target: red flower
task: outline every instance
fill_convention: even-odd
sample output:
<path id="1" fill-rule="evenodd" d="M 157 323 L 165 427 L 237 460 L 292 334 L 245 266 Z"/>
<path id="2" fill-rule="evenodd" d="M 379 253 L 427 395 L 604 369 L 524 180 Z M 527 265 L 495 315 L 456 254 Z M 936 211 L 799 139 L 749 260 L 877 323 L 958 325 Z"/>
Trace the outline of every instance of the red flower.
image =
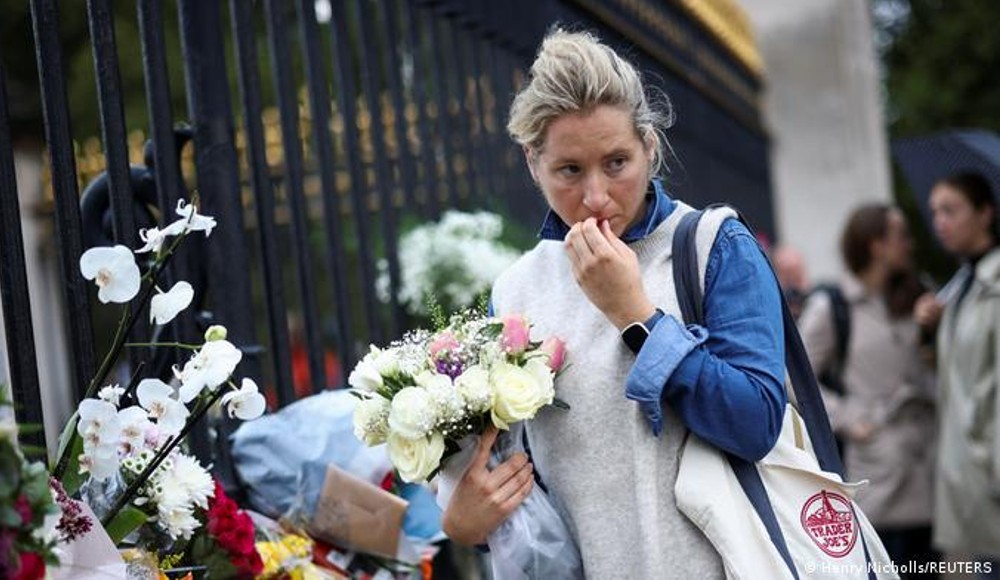
<path id="1" fill-rule="evenodd" d="M 46 567 L 43 559 L 39 554 L 31 552 L 27 552 L 20 555 L 20 565 L 14 575 L 13 580 L 40 580 L 45 577 Z"/>
<path id="2" fill-rule="evenodd" d="M 263 562 L 255 547 L 253 522 L 250 517 L 238 508 L 237 504 L 226 495 L 220 484 L 216 482 L 214 498 L 210 501 L 207 516 L 207 529 L 210 536 L 215 539 L 216 543 L 228 553 L 230 561 L 237 570 L 241 577 L 245 575 L 256 576 L 263 572 Z"/>
<path id="3" fill-rule="evenodd" d="M 22 525 L 28 524 L 33 520 L 33 515 L 29 500 L 26 495 L 22 494 L 16 500 L 13 507 L 20 517 Z"/>

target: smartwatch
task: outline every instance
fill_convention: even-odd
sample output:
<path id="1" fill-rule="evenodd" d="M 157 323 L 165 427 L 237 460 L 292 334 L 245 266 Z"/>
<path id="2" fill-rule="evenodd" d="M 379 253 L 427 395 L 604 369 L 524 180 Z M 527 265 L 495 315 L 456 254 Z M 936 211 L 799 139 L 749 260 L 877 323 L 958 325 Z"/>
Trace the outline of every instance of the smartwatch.
<path id="1" fill-rule="evenodd" d="M 645 322 L 633 322 L 621 331 L 621 338 L 626 345 L 634 354 L 638 354 L 656 323 L 665 315 L 661 309 L 657 308 L 652 315 Z"/>

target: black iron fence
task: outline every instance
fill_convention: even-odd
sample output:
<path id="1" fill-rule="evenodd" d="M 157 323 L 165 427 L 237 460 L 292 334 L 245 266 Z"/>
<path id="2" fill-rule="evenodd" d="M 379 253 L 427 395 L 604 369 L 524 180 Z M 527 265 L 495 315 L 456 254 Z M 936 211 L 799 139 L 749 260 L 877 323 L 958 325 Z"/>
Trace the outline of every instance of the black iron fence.
<path id="1" fill-rule="evenodd" d="M 507 106 L 546 28 L 556 21 L 594 29 L 631 52 L 672 98 L 681 120 L 670 138 L 679 154 L 670 186 L 694 201 L 727 199 L 741 204 L 767 232 L 771 225 L 765 137 L 757 121 L 758 76 L 749 62 L 684 2 L 515 0 L 505 1 L 344 0 L 178 1 L 138 0 L 128 14 L 138 28 L 142 46 L 117 46 L 114 10 L 131 9 L 111 0 L 90 0 L 86 3 L 97 88 L 102 148 L 81 153 L 73 143 L 66 81 L 69 75 L 59 42 L 59 19 L 73 9 L 51 0 L 30 0 L 44 120 L 46 179 L 51 205 L 73 390 L 80 397 L 95 373 L 105 342 L 89 284 L 78 273 L 79 256 L 91 245 L 119 243 L 136 248 L 138 228 L 169 223 L 178 200 L 199 197 L 202 211 L 220 223 L 207 242 L 191 240 L 172 261 L 167 276 L 192 282 L 198 301 L 172 325 L 175 336 L 194 336 L 209 323 L 225 324 L 231 341 L 246 353 L 240 372 L 266 386 L 277 406 L 297 398 L 295 364 L 305 368 L 309 391 L 339 384 L 367 344 L 392 338 L 410 324 L 397 302 L 380 303 L 375 289 L 381 258 L 391 291 L 400 285 L 396 246 L 402 216 L 433 218 L 447 207 L 498 209 L 533 228 L 544 209 L 504 131 Z M 0 67 L 0 276 L 10 379 L 22 422 L 43 422 L 38 365 L 47 364 L 34 339 L 9 124 L 3 71 Z M 179 353 L 136 348 L 122 366 L 165 376 Z M 119 76 L 119 53 L 142 59 L 145 95 L 125 94 Z M 147 119 L 125 119 L 125 99 L 145 98 Z M 167 49 L 166 27 L 180 27 L 181 57 Z M 184 87 L 171 86 L 171 70 L 183 69 Z M 148 138 L 142 163 L 131 162 L 146 134 Z M 183 89 L 186 111 L 173 107 Z M 133 335 L 145 337 L 151 330 L 139 324 Z"/>

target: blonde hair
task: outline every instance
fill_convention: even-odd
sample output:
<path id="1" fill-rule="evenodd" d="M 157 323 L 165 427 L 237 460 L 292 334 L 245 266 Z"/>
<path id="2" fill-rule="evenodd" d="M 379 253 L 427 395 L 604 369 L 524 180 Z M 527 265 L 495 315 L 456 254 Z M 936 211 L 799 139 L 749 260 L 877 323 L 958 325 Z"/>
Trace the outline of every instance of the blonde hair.
<path id="1" fill-rule="evenodd" d="M 609 105 L 626 111 L 630 114 L 637 136 L 646 144 L 651 144 L 655 149 L 650 174 L 657 174 L 663 165 L 663 149 L 668 146 L 663 131 L 672 121 L 669 102 L 661 92 L 664 113 L 651 106 L 637 69 L 589 32 L 571 32 L 556 27 L 545 36 L 530 72 L 530 81 L 515 97 L 511 106 L 507 130 L 513 140 L 523 147 L 539 152 L 544 142 L 549 124 L 564 113 L 589 112 L 601 105 Z"/>

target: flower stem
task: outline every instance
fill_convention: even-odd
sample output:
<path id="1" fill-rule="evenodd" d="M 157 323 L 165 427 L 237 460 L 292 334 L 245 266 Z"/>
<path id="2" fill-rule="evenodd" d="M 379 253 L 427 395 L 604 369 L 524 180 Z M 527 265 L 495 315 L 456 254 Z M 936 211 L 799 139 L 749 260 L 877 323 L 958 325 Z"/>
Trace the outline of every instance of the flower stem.
<path id="1" fill-rule="evenodd" d="M 199 345 L 176 342 L 145 342 L 143 343 L 125 343 L 123 347 L 152 347 L 156 346 L 173 347 L 195 350 L 199 349 L 203 345 Z"/>
<path id="2" fill-rule="evenodd" d="M 176 436 L 169 439 L 139 475 L 131 482 L 122 495 L 118 497 L 111 509 L 101 518 L 102 525 L 106 527 L 117 515 L 135 496 L 142 485 L 147 481 L 150 476 L 186 436 L 193 427 L 224 394 L 227 390 L 221 387 L 212 393 L 206 403 L 202 406 L 189 418 L 184 427 Z"/>

